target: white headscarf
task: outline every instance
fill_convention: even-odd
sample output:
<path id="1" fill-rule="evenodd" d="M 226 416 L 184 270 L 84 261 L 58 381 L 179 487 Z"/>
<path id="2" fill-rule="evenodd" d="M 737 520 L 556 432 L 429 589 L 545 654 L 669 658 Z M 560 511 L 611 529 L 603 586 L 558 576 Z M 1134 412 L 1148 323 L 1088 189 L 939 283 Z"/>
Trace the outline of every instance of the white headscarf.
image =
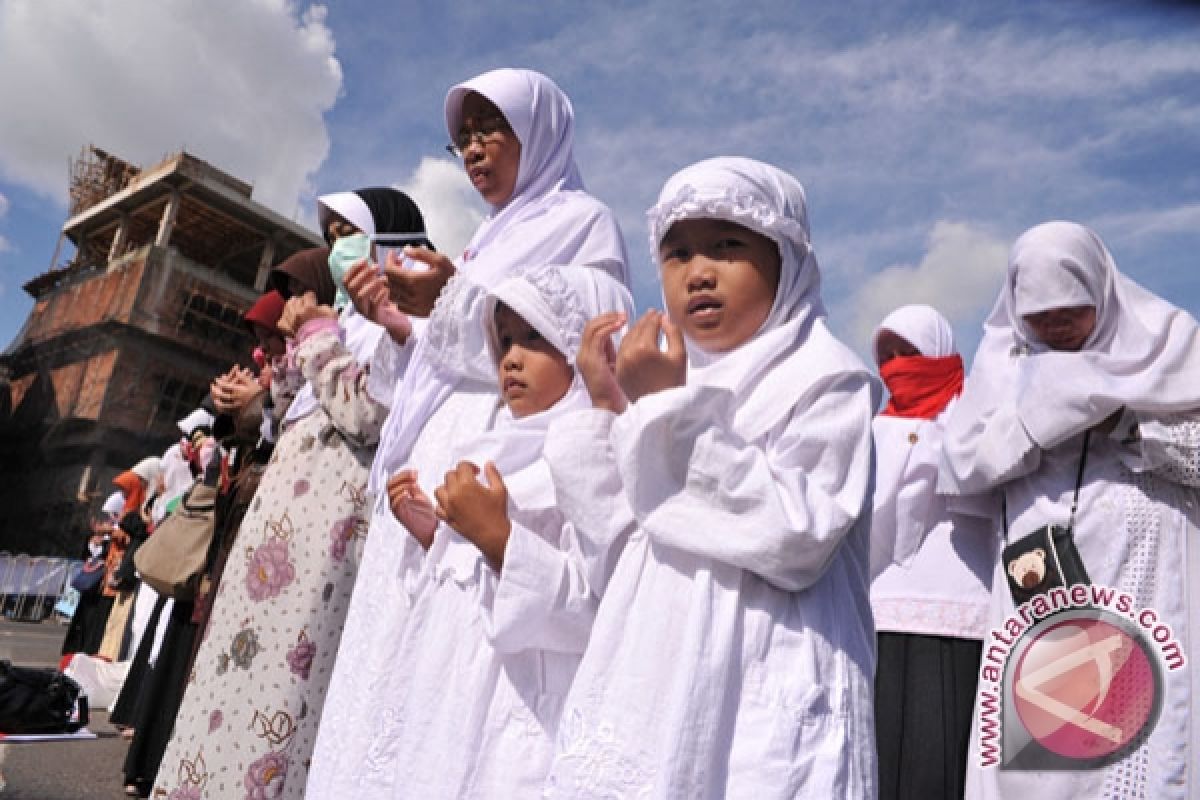
<path id="1" fill-rule="evenodd" d="M 809 240 L 805 193 L 799 182 L 778 168 L 746 158 L 724 157 L 703 161 L 682 170 L 667 181 L 656 205 L 647 212 L 653 252 L 676 221 L 690 219 L 719 219 L 729 221 L 774 240 L 781 255 L 780 277 L 772 308 L 759 331 L 747 342 L 724 354 L 709 354 L 688 343 L 689 372 L 688 385 L 731 390 L 736 415 L 734 428 L 750 442 L 775 426 L 794 407 L 794 401 L 810 389 L 844 370 L 866 372 L 861 362 L 825 328 L 818 264 Z"/>
<path id="2" fill-rule="evenodd" d="M 899 336 L 912 345 L 923 356 L 930 358 L 939 358 L 952 355 L 956 352 L 952 328 L 943 315 L 931 306 L 919 304 L 913 304 L 899 307 L 886 316 L 875 331 L 873 342 L 877 342 L 880 335 L 885 331 L 889 331 Z"/>
<path id="3" fill-rule="evenodd" d="M 1200 408 L 1200 336 L 1194 318 L 1120 274 L 1102 240 L 1092 230 L 1073 222 L 1055 221 L 1035 226 L 1019 237 L 1012 249 L 1005 283 L 988 321 L 963 394 L 946 424 L 940 491 L 972 494 L 1032 471 L 1040 461 L 1038 448 L 1049 449 L 1101 422 L 1123 407 L 1135 412 L 1166 413 Z M 1036 339 L 1021 317 L 1044 310 L 1081 305 L 1096 306 L 1096 326 L 1079 352 L 1053 351 Z"/>
<path id="4" fill-rule="evenodd" d="M 782 266 L 772 306 L 760 329 L 740 345 L 716 355 L 689 344 L 686 382 L 682 387 L 642 397 L 616 418 L 610 433 L 627 498 L 640 528 L 667 545 L 698 535 L 707 539 L 706 552 L 726 551 L 730 564 L 775 569 L 797 545 L 792 530 L 760 530 L 718 501 L 719 511 L 680 501 L 693 489 L 693 460 L 699 451 L 729 435 L 762 451 L 770 472 L 798 491 L 810 479 L 799 475 L 810 469 L 820 474 L 812 479 L 823 484 L 817 492 L 833 501 L 822 506 L 816 526 L 828 534 L 809 539 L 811 563 L 789 569 L 788 581 L 814 581 L 839 553 L 847 553 L 846 569 L 866 571 L 866 527 L 854 527 L 869 498 L 871 448 L 867 417 L 880 397 L 879 385 L 860 359 L 826 329 L 817 264 L 809 238 L 804 190 L 794 178 L 774 167 L 744 158 L 716 158 L 686 168 L 669 180 L 648 216 L 655 250 L 673 223 L 687 219 L 727 220 L 775 241 Z M 835 421 L 826 414 L 830 395 L 853 399 L 850 406 L 838 406 Z M 724 493 L 725 478 L 708 477 L 715 464 L 698 469 L 719 493 Z M 722 515 L 719 536 L 710 528 L 713 512 Z M 853 532 L 853 543 L 846 550 L 839 546 Z M 862 413 L 861 427 L 845 425 Z M 847 597 L 848 604 L 864 599 Z"/>
<path id="5" fill-rule="evenodd" d="M 131 471 L 144 481 L 147 487 L 147 492 L 152 492 L 155 488 L 157 483 L 163 472 L 161 460 L 157 457 L 152 456 L 143 459 L 131 468 Z"/>
<path id="6" fill-rule="evenodd" d="M 197 428 L 203 427 L 211 429 L 215 419 L 211 413 L 202 408 L 197 408 L 190 413 L 185 417 L 177 422 L 177 426 L 184 435 L 190 437 Z"/>
<path id="7" fill-rule="evenodd" d="M 502 356 L 498 343 L 494 320 L 496 307 L 503 303 L 543 336 L 574 368 L 584 327 L 592 317 L 611 311 L 633 312 L 632 298 L 626 287 L 605 273 L 590 269 L 576 269 L 555 265 L 526 269 L 504 280 L 489 293 L 483 326 L 494 371 Z M 554 419 L 573 410 L 590 407 L 590 397 L 577 369 L 566 395 L 548 410 L 516 419 L 507 408 L 502 409 L 492 430 L 460 448 L 453 462 L 465 459 L 480 464 L 492 460 L 505 479 L 515 503 L 525 509 L 551 507 L 554 501 L 551 480 L 543 464 L 535 476 L 524 475 L 533 464 L 539 464 L 546 430 Z"/>
<path id="8" fill-rule="evenodd" d="M 166 450 L 161 459 L 163 474 L 163 490 L 157 497 L 152 507 L 152 518 L 156 523 L 162 520 L 166 515 L 167 506 L 175 499 L 182 496 L 193 484 L 195 479 L 189 465 L 182 452 L 182 446 L 178 442 Z"/>
<path id="9" fill-rule="evenodd" d="M 450 88 L 444 104 L 447 131 L 453 139 L 462 127 L 462 105 L 467 94 L 474 91 L 486 98 L 501 111 L 521 145 L 520 163 L 513 195 L 504 206 L 495 208 L 491 219 L 500 219 L 507 210 L 509 217 L 532 201 L 552 191 L 585 188 L 573 155 L 573 109 L 567 95 L 548 77 L 531 70 L 504 68 L 488 72 Z M 472 244 L 476 244 L 486 233 L 486 224 L 474 237 Z"/>
<path id="10" fill-rule="evenodd" d="M 322 227 L 326 226 L 330 211 L 337 213 L 367 235 L 374 235 L 379 227 L 387 227 L 388 216 L 377 221 L 374 213 L 360 192 L 352 191 L 321 195 L 317 201 Z M 348 303 L 339 313 L 338 321 L 343 343 L 360 365 L 370 362 L 384 329 L 360 314 Z M 307 382 L 299 391 L 290 405 L 285 416 L 285 421 L 291 423 L 312 413 L 319 406 L 312 384 Z M 389 206 L 381 201 L 380 213 L 385 214 L 390 212 Z"/>
<path id="11" fill-rule="evenodd" d="M 370 208 L 359 194 L 353 191 L 347 191 L 323 195 L 317 198 L 319 223 L 323 234 L 329 223 L 330 212 L 334 212 L 352 224 L 360 231 L 370 236 L 376 233 L 375 220 Z"/>
<path id="12" fill-rule="evenodd" d="M 490 292 L 485 303 L 486 315 L 481 321 L 493 369 L 493 382 L 498 382 L 496 368 L 501 356 L 495 333 L 494 313 L 498 303 L 504 303 L 546 338 L 574 367 L 584 327 L 592 317 L 610 311 L 633 312 L 632 298 L 624 285 L 605 273 L 593 269 L 547 266 L 524 269 L 502 281 Z M 590 399 L 578 369 L 565 395 L 548 410 L 515 419 L 507 408 L 502 409 L 492 429 L 456 447 L 451 464 L 466 460 L 480 467 L 491 460 L 503 477 L 510 502 L 519 510 L 530 512 L 553 508 L 557 503 L 551 474 L 542 457 L 546 432 L 552 421 L 572 411 L 590 407 Z M 469 580 L 482 565 L 478 548 L 456 535 L 437 537 L 428 562 L 437 574 L 459 576 L 459 580 Z"/>
<path id="13" fill-rule="evenodd" d="M 371 491 L 379 492 L 392 472 L 403 466 L 423 425 L 462 379 L 485 380 L 494 366 L 489 364 L 480 321 L 486 292 L 522 266 L 558 264 L 601 269 L 627 286 L 628 280 L 624 242 L 611 210 L 586 193 L 573 154 L 573 113 L 569 99 L 548 77 L 528 69 L 497 69 L 449 89 L 444 109 L 448 133 L 453 137 L 460 131 L 462 100 L 471 90 L 484 96 L 501 110 L 522 146 L 514 196 L 485 219 L 457 263 L 460 271 L 446 286 L 403 379 L 396 388 L 371 475 Z"/>
<path id="14" fill-rule="evenodd" d="M 107 515 L 114 521 L 118 519 L 123 511 L 125 503 L 125 494 L 121 491 L 114 491 L 107 497 L 102 506 L 102 512 Z"/>
<path id="15" fill-rule="evenodd" d="M 872 421 L 876 451 L 876 478 L 871 535 L 871 577 L 876 576 L 891 563 L 907 565 L 917 553 L 925 535 L 935 521 L 934 512 L 940 502 L 936 495 L 941 437 L 940 421 L 880 415 Z M 876 329 L 873 340 L 877 341 L 882 331 L 891 331 L 913 345 L 922 356 L 933 358 L 947 357 L 955 353 L 953 333 L 949 322 L 935 309 L 927 305 L 907 305 L 892 311 Z"/>

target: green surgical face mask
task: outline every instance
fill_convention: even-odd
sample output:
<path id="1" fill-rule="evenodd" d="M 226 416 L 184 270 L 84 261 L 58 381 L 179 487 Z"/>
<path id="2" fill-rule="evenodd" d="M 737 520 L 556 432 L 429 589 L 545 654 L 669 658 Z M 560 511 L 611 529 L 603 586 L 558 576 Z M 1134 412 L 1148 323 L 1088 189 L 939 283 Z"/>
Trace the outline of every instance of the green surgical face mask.
<path id="1" fill-rule="evenodd" d="M 351 235 L 338 238 L 333 244 L 328 260 L 330 271 L 337 290 L 334 305 L 339 311 L 351 302 L 344 286 L 344 277 L 351 267 L 369 257 L 371 241 L 369 237 L 361 232 Z"/>

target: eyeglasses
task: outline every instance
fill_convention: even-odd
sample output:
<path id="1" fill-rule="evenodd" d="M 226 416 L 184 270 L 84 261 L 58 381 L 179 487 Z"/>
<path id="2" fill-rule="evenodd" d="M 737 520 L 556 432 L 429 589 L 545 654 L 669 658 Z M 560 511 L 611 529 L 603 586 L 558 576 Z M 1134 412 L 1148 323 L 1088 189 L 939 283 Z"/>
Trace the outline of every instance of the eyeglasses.
<path id="1" fill-rule="evenodd" d="M 462 158 L 464 152 L 474 141 L 482 145 L 499 141 L 503 136 L 511 133 L 511 129 L 504 117 L 491 117 L 478 120 L 472 131 L 466 128 L 460 129 L 453 142 L 445 146 L 446 150 L 456 158 Z"/>

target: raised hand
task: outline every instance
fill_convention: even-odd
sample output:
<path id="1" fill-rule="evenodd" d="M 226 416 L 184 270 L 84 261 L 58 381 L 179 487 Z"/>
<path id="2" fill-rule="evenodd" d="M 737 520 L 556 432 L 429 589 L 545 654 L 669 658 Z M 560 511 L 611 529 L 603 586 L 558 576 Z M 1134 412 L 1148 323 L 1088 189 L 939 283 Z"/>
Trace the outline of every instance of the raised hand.
<path id="1" fill-rule="evenodd" d="M 436 490 L 437 516 L 477 546 L 485 557 L 497 570 L 502 567 L 505 549 L 512 529 L 507 512 L 507 491 L 500 474 L 492 462 L 486 463 L 484 469 L 487 485 L 478 480 L 480 469 L 470 462 L 461 461 L 456 468 L 446 474 L 444 484 Z"/>
<path id="2" fill-rule="evenodd" d="M 210 394 L 217 411 L 221 413 L 231 413 L 244 407 L 262 392 L 264 388 L 257 378 L 247 369 L 235 365 L 229 372 L 214 379 L 210 385 Z"/>
<path id="3" fill-rule="evenodd" d="M 390 508 L 395 516 L 406 528 L 424 549 L 428 550 L 432 543 L 438 521 L 432 501 L 417 484 L 417 474 L 415 470 L 402 470 L 394 475 L 387 484 L 387 490 Z"/>
<path id="4" fill-rule="evenodd" d="M 315 293 L 310 290 L 301 295 L 290 297 L 285 305 L 282 315 L 277 323 L 277 327 L 285 336 L 294 338 L 298 330 L 307 322 L 320 317 L 337 319 L 337 312 L 329 306 L 318 305 Z"/>
<path id="5" fill-rule="evenodd" d="M 367 262 L 359 262 L 347 272 L 344 282 L 346 290 L 359 313 L 373 322 L 383 327 L 397 344 L 404 345 L 412 332 L 412 326 L 409 317 L 398 309 L 391 299 L 387 280 L 374 264 Z"/>
<path id="6" fill-rule="evenodd" d="M 686 354 L 682 332 L 662 311 L 652 309 L 644 314 L 632 327 L 622 341 L 616 360 L 616 378 L 626 397 L 634 402 L 647 395 L 683 385 L 686 378 Z M 659 346 L 660 333 L 666 336 L 667 348 L 665 352 Z"/>
<path id="7" fill-rule="evenodd" d="M 624 312 L 608 312 L 599 315 L 588 322 L 584 329 L 576 364 L 595 408 L 605 409 L 619 414 L 626 408 L 628 401 L 617 380 L 616 369 L 617 354 L 611 337 L 628 321 Z"/>
<path id="8" fill-rule="evenodd" d="M 401 312 L 426 319 L 430 314 L 442 289 L 456 271 L 454 264 L 448 257 L 424 247 L 404 247 L 404 255 L 413 260 L 426 264 L 430 269 L 423 271 L 407 269 L 390 253 L 384 270 L 392 301 Z"/>

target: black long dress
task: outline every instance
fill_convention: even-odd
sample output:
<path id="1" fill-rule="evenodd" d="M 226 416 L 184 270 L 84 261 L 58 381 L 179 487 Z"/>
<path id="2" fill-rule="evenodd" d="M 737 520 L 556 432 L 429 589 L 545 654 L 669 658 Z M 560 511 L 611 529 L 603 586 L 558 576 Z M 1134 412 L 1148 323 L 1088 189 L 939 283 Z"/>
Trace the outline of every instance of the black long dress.
<path id="1" fill-rule="evenodd" d="M 140 698 L 145 689 L 145 683 L 151 669 L 150 656 L 154 648 L 155 634 L 160 623 L 162 613 L 168 598 L 156 595 L 154 606 L 114 707 L 109 716 L 110 723 L 117 726 L 132 727 L 136 721 L 136 713 Z"/>
<path id="2" fill-rule="evenodd" d="M 80 593 L 80 598 L 65 635 L 61 649 L 63 655 L 78 653 L 93 655 L 98 651 L 104 636 L 107 621 L 113 602 L 113 597 L 104 597 L 99 585 L 95 590 Z M 85 560 L 91 556 L 85 544 L 83 556 Z M 102 555 L 107 553 L 107 542 Z"/>
<path id="3" fill-rule="evenodd" d="M 875 709 L 880 800 L 928 800 L 932 798 L 961 798 L 964 793 L 970 731 L 982 646 L 981 641 L 904 633 L 880 632 L 878 636 Z"/>

